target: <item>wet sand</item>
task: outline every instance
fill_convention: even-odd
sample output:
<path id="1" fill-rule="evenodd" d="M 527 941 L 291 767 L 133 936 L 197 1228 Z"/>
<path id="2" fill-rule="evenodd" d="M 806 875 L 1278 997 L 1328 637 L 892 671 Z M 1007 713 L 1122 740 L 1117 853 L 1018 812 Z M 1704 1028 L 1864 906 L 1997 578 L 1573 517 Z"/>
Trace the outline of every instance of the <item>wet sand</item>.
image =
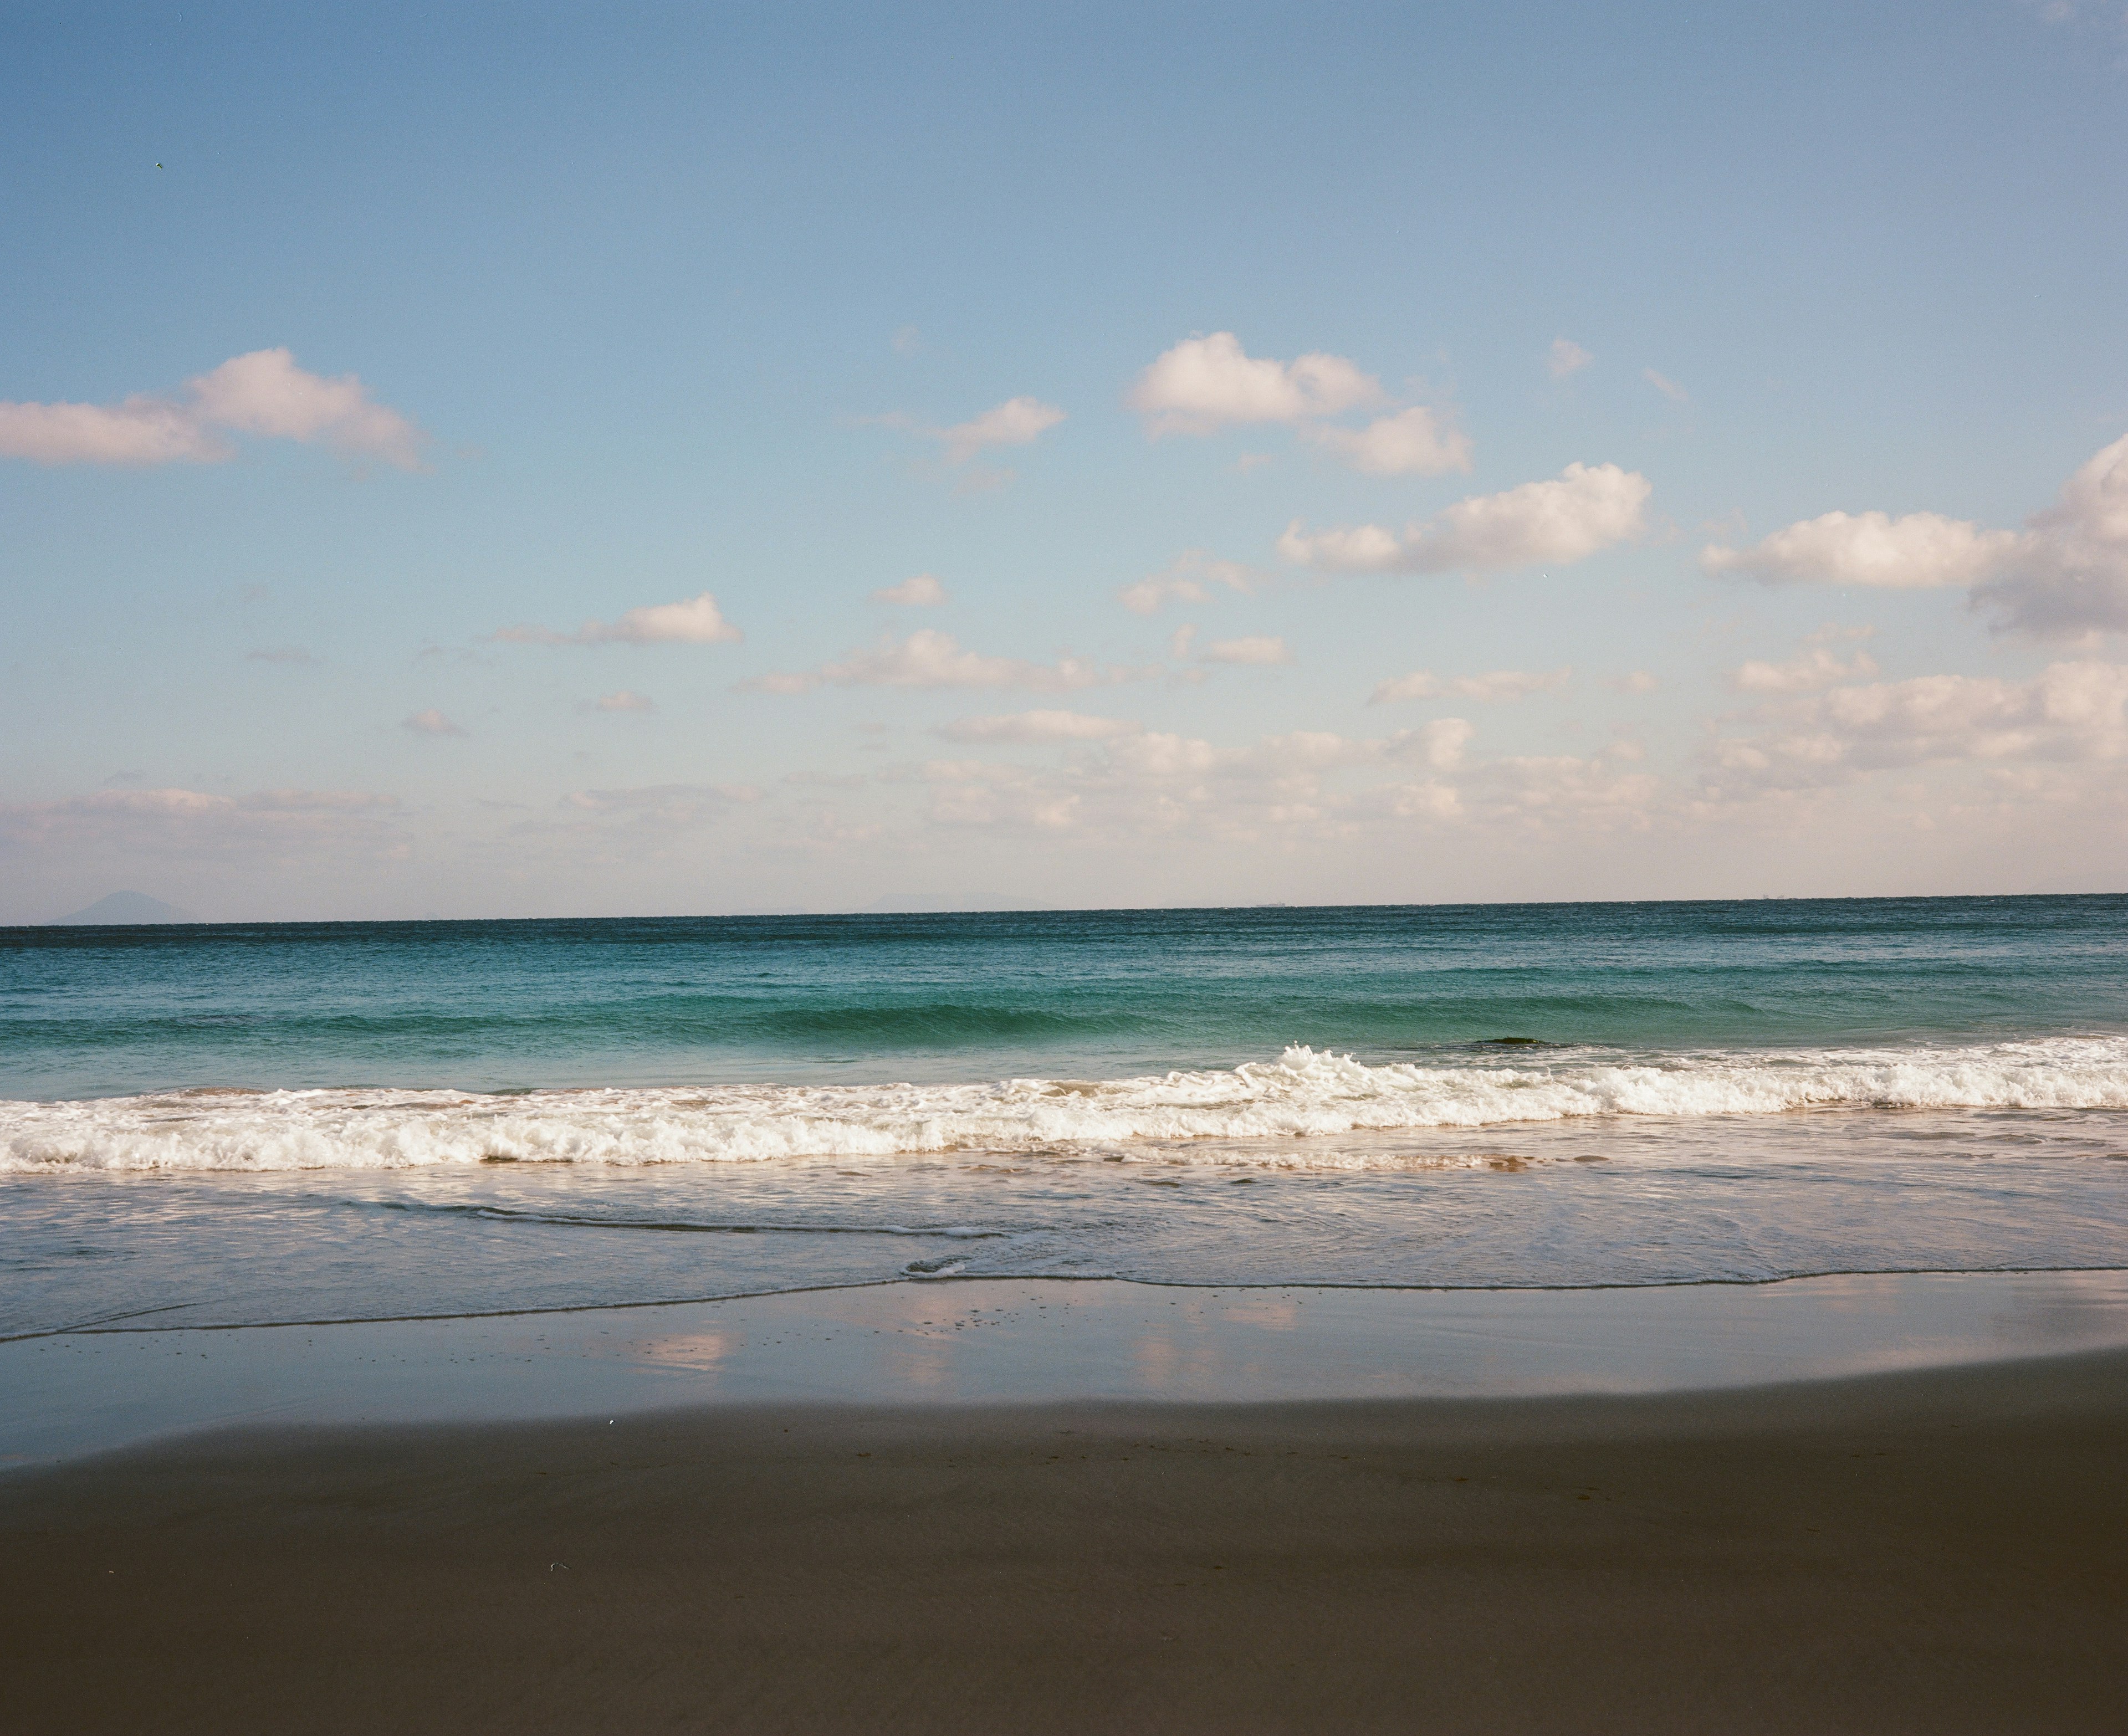
<path id="1" fill-rule="evenodd" d="M 2128 1355 L 2116 1352 L 1722 1392 L 1619 1397 L 1238 1405 L 738 1406 L 572 1421 L 240 1432 L 205 1436 L 0 1477 L 0 1672 L 11 1730 L 42 1731 L 1477 1732 L 2111 1731 L 2128 1704 Z"/>

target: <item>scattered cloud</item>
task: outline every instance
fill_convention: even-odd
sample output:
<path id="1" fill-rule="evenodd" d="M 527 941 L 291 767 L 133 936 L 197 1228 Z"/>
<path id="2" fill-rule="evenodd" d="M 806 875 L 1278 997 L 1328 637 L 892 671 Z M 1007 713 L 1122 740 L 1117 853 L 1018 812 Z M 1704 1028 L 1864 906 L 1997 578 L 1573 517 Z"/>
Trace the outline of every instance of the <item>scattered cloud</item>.
<path id="1" fill-rule="evenodd" d="M 724 619 L 714 595 L 705 591 L 695 598 L 674 603 L 630 609 L 615 622 L 587 621 L 572 632 L 562 632 L 537 625 L 520 625 L 499 629 L 492 637 L 500 641 L 556 645 L 621 643 L 708 643 L 743 641 L 743 633 Z"/>
<path id="2" fill-rule="evenodd" d="M 1656 691 L 1661 684 L 1651 672 L 1643 670 L 1632 671 L 1617 680 L 1613 684 L 1619 690 L 1636 695 L 1642 695 Z"/>
<path id="3" fill-rule="evenodd" d="M 48 464 L 80 463 L 145 466 L 177 462 L 220 462 L 235 455 L 226 435 L 233 433 L 328 444 L 349 458 L 375 460 L 406 470 L 419 469 L 425 437 L 410 420 L 372 399 L 357 375 L 325 377 L 305 371 L 284 347 L 241 354 L 191 380 L 180 397 L 133 395 L 116 405 L 0 402 L 0 455 Z"/>
<path id="4" fill-rule="evenodd" d="M 1471 442 L 1465 434 L 1425 406 L 1413 406 L 1375 420 L 1357 431 L 1332 425 L 1309 425 L 1301 429 L 1303 437 L 1339 456 L 1354 469 L 1370 475 L 1440 475 L 1451 471 L 1468 472 L 1471 467 Z"/>
<path id="5" fill-rule="evenodd" d="M 913 325 L 905 325 L 897 329 L 891 339 L 891 346 L 896 354 L 906 357 L 919 353 L 923 348 L 923 340 L 919 329 Z"/>
<path id="6" fill-rule="evenodd" d="M 1170 600 L 1202 604 L 1212 600 L 1214 586 L 1247 595 L 1253 590 L 1256 576 L 1252 569 L 1240 563 L 1217 559 L 1203 549 L 1189 549 L 1178 555 L 1167 568 L 1124 587 L 1118 593 L 1119 600 L 1131 613 L 1152 615 Z"/>
<path id="7" fill-rule="evenodd" d="M 1702 568 L 1710 574 L 1738 572 L 1769 583 L 1807 581 L 1887 588 L 1970 586 L 2002 570 L 2022 540 L 2016 533 L 1983 529 L 1974 524 L 1923 511 L 1894 518 L 1879 510 L 1854 515 L 1836 510 L 1777 531 L 1752 548 L 1740 550 L 1711 543 L 1701 552 Z"/>
<path id="8" fill-rule="evenodd" d="M 1199 655 L 1199 661 L 1209 663 L 1252 666 L 1284 665 L 1294 660 L 1282 638 L 1271 636 L 1252 636 L 1215 641 L 1209 643 Z"/>
<path id="9" fill-rule="evenodd" d="M 1324 571 L 1428 572 L 1453 570 L 1490 571 L 1541 564 L 1568 564 L 1645 533 L 1643 511 L 1652 486 L 1644 476 L 1611 465 L 1570 463 L 1557 479 L 1527 483 L 1499 494 L 1467 498 L 1423 523 L 1408 525 L 1402 536 L 1376 524 L 1308 534 L 1296 519 L 1278 540 L 1279 553 L 1290 562 Z"/>
<path id="10" fill-rule="evenodd" d="M 933 575 L 926 572 L 914 576 L 897 585 L 873 591 L 870 595 L 872 601 L 904 607 L 929 607 L 943 605 L 948 600 L 948 594 L 940 581 Z"/>
<path id="11" fill-rule="evenodd" d="M 1565 379 L 1591 365 L 1594 358 L 1591 353 L 1575 342 L 1562 336 L 1555 339 L 1549 350 L 1546 366 L 1553 379 Z"/>
<path id="12" fill-rule="evenodd" d="M 947 739 L 965 742 L 1044 743 L 1103 739 L 1139 732 L 1142 726 L 1135 722 L 1085 714 L 1064 710 L 1035 710 L 1024 713 L 962 719 L 938 727 L 935 733 Z"/>
<path id="13" fill-rule="evenodd" d="M 1784 663 L 1760 661 L 1748 661 L 1730 674 L 1729 685 L 1738 692 L 1772 695 L 1811 691 L 1848 681 L 1865 681 L 1878 675 L 1878 665 L 1864 652 L 1859 651 L 1844 665 L 1827 646 L 1820 643 Z"/>
<path id="14" fill-rule="evenodd" d="M 1761 714 L 1762 732 L 1755 737 L 1722 738 L 1711 752 L 1717 777 L 1742 789 L 1794 788 L 1835 783 L 1867 771 L 1934 763 L 2116 761 L 2128 756 L 2128 666 L 2081 660 L 2054 663 L 2027 681 L 1945 674 L 1842 688 L 1774 704 Z"/>
<path id="15" fill-rule="evenodd" d="M 1148 438 L 1209 435 L 1233 427 L 1284 424 L 1364 473 L 1376 475 L 1433 475 L 1470 468 L 1471 443 L 1446 412 L 1419 406 L 1396 408 L 1356 429 L 1331 420 L 1355 410 L 1392 406 L 1380 382 L 1345 358 L 1313 352 L 1288 363 L 1247 356 L 1234 333 L 1221 332 L 1185 340 L 1165 352 L 1142 372 L 1125 400 L 1142 418 Z"/>
<path id="16" fill-rule="evenodd" d="M 416 733 L 434 738 L 464 738 L 468 733 L 437 709 L 430 708 L 411 714 L 401 720 L 401 727 Z"/>
<path id="17" fill-rule="evenodd" d="M 1690 402 L 1689 393 L 1683 387 L 1651 368 L 1643 368 L 1642 377 L 1652 387 L 1671 401 L 1681 405 Z"/>
<path id="18" fill-rule="evenodd" d="M 282 664 L 313 666 L 321 661 L 304 647 L 297 646 L 255 648 L 245 653 L 245 660 Z"/>
<path id="19" fill-rule="evenodd" d="M 1356 740 L 1327 732 L 1293 732 L 1234 748 L 1220 748 L 1204 740 L 1157 731 L 1119 733 L 1057 766 L 1033 766 L 967 760 L 929 761 L 902 775 L 929 788 L 931 821 L 949 826 L 1057 832 L 1101 830 L 1136 836 L 1181 829 L 1228 837 L 1258 835 L 1264 828 L 1323 827 L 1354 809 L 1354 799 L 1333 790 L 1332 780 L 1348 772 L 1428 773 L 1422 794 L 1405 799 L 1407 812 L 1438 816 L 1455 810 L 1454 794 L 1438 786 L 1436 777 L 1461 767 L 1472 727 L 1461 719 L 1446 719 L 1385 738 Z"/>
<path id="20" fill-rule="evenodd" d="M 966 422 L 934 432 L 943 443 L 948 463 L 962 464 L 990 447 L 1027 445 L 1067 418 L 1064 410 L 1032 396 L 1024 396 L 1011 398 Z"/>
<path id="21" fill-rule="evenodd" d="M 1499 671 L 1473 676 L 1442 678 L 1426 670 L 1379 683 L 1370 695 L 1370 704 L 1448 696 L 1488 704 L 1516 700 L 1537 692 L 1563 690 L 1570 683 L 1572 671 L 1570 666 L 1548 671 Z"/>
<path id="22" fill-rule="evenodd" d="M 762 793 L 757 786 L 743 784 L 694 785 L 677 783 L 623 788 L 579 790 L 562 797 L 563 806 L 588 814 L 625 817 L 668 826 L 695 823 L 710 817 L 717 809 L 735 804 L 750 804 L 761 800 Z"/>
<path id="23" fill-rule="evenodd" d="M 625 689 L 586 702 L 582 709 L 599 713 L 653 714 L 658 710 L 654 702 L 646 695 Z"/>
<path id="24" fill-rule="evenodd" d="M 1023 688 L 1058 692 L 1129 678 L 1133 672 L 1101 669 L 1091 662 L 1066 657 L 1053 665 L 983 655 L 963 649 L 952 635 L 929 628 L 918 630 L 900 641 L 890 640 L 815 671 L 769 674 L 743 685 L 749 689 L 781 694 L 803 694 L 824 685 L 929 688 Z"/>

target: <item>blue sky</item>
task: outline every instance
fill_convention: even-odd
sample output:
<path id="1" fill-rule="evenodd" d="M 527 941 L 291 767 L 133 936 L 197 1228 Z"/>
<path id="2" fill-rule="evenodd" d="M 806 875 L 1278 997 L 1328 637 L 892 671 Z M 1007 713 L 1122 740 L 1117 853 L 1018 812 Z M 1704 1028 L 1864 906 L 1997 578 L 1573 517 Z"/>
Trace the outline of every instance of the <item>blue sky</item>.
<path id="1" fill-rule="evenodd" d="M 12 7 L 0 22 L 0 920 L 40 920 L 129 886 L 219 918 L 606 913 L 812 908 L 2114 889 L 2128 837 L 2128 455 L 2123 154 L 2128 39 L 2121 6 L 1216 7 Z"/>

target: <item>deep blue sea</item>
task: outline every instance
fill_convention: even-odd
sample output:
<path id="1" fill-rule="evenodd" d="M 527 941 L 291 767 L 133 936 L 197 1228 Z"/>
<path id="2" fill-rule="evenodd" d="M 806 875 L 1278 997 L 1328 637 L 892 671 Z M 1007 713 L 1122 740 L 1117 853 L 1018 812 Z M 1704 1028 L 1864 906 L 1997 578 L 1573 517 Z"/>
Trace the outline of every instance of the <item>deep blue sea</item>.
<path id="1" fill-rule="evenodd" d="M 339 1319 L 615 1304 L 929 1275 L 1123 1276 L 1160 1282 L 1560 1286 L 1768 1279 L 1807 1272 L 2128 1265 L 2128 897 L 2067 897 L 0 930 L 0 1336 L 73 1326 Z"/>

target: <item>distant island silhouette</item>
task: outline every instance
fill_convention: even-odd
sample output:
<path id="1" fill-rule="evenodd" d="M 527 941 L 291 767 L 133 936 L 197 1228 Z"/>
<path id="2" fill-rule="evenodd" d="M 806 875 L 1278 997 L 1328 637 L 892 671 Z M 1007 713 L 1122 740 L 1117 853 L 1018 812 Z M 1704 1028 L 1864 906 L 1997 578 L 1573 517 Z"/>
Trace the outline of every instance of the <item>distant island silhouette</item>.
<path id="1" fill-rule="evenodd" d="M 115 892 L 71 914 L 55 919 L 53 926 L 109 924 L 128 925 L 197 923 L 199 919 L 195 913 L 134 890 Z"/>

